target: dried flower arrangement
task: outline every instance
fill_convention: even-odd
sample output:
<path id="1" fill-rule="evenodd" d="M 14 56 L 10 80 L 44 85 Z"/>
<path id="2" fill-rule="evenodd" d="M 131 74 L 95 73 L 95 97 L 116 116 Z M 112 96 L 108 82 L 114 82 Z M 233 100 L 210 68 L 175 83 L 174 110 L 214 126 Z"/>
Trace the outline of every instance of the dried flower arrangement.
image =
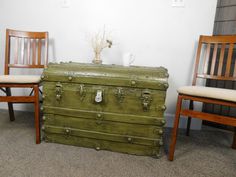
<path id="1" fill-rule="evenodd" d="M 100 64 L 102 63 L 101 54 L 102 50 L 105 48 L 111 48 L 112 44 L 112 40 L 109 40 L 107 36 L 107 34 L 105 30 L 105 29 L 104 27 L 102 34 L 99 32 L 93 37 L 91 43 L 92 41 L 92 46 L 94 53 L 94 58 L 92 62 L 96 64 Z"/>

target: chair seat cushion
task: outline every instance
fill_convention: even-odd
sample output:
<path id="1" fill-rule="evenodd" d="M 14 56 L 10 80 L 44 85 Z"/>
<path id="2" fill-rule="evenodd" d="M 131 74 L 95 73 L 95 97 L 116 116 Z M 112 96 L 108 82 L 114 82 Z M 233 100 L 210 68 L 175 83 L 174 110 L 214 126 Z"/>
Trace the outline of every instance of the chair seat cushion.
<path id="1" fill-rule="evenodd" d="M 180 87 L 177 91 L 179 92 L 177 93 L 184 94 L 194 96 L 204 97 L 209 98 L 218 99 L 228 101 L 236 102 L 236 90 L 229 89 L 217 88 L 208 87 L 200 86 L 182 86 L 184 87 Z"/>
<path id="2" fill-rule="evenodd" d="M 0 75 L 0 83 L 19 83 L 23 84 L 32 83 L 39 83 L 41 79 L 41 77 L 40 76 L 32 75 Z"/>

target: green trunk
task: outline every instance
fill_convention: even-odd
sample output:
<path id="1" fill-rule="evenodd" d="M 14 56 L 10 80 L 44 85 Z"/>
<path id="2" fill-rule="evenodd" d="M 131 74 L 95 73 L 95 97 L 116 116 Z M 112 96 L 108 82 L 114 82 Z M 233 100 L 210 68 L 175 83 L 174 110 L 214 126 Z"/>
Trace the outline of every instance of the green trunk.
<path id="1" fill-rule="evenodd" d="M 63 63 L 59 64 L 49 64 L 49 68 L 45 69 L 42 77 L 44 89 L 43 100 L 44 121 L 45 139 L 49 142 L 54 142 L 114 151 L 138 155 L 159 156 L 159 148 L 162 144 L 163 127 L 165 123 L 163 116 L 165 109 L 165 102 L 166 90 L 168 86 L 167 80 L 168 74 L 166 68 L 142 67 L 125 67 L 113 65 L 101 65 L 74 63 Z"/>

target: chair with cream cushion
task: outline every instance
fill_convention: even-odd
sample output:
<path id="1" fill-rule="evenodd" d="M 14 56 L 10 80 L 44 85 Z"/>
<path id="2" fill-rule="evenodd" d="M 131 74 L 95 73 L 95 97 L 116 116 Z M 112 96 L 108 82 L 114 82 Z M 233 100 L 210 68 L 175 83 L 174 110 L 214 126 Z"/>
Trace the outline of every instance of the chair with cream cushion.
<path id="1" fill-rule="evenodd" d="M 194 102 L 208 103 L 236 108 L 236 90 L 231 89 L 219 88 L 200 86 L 197 85 L 197 79 L 208 79 L 226 81 L 236 81 L 236 60 L 233 56 L 233 52 L 236 46 L 236 36 L 200 36 L 199 41 L 197 52 L 193 79 L 192 86 L 185 86 L 181 87 L 177 90 L 178 94 L 178 98 L 176 108 L 176 113 L 175 117 L 174 126 L 172 133 L 171 142 L 169 152 L 169 160 L 173 161 L 177 135 L 178 127 L 179 123 L 180 115 L 188 117 L 187 130 L 187 135 L 189 135 L 189 131 L 192 117 L 217 123 L 231 126 L 236 127 L 236 118 L 231 116 L 226 116 L 208 113 L 203 112 L 194 110 Z M 182 108 L 182 102 L 185 100 L 189 100 L 189 109 Z M 236 149 L 236 132 L 235 130 L 233 141 L 232 148 Z"/>
<path id="2" fill-rule="evenodd" d="M 33 71 L 37 71 L 34 69 L 44 68 L 46 67 L 48 58 L 48 32 L 34 32 L 22 31 L 7 29 L 6 32 L 5 60 L 5 70 L 4 75 L 0 75 L 0 90 L 4 92 L 7 96 L 0 96 L 0 102 L 8 102 L 9 115 L 11 121 L 14 121 L 15 119 L 13 108 L 13 103 L 34 103 L 35 115 L 36 143 L 39 144 L 40 142 L 39 104 L 39 96 L 40 88 L 39 90 L 40 82 L 40 75 L 13 75 L 11 70 L 13 69 L 17 70 L 29 69 L 31 73 Z M 29 96 L 13 96 L 11 93 L 11 88 L 27 88 L 33 89 Z"/>

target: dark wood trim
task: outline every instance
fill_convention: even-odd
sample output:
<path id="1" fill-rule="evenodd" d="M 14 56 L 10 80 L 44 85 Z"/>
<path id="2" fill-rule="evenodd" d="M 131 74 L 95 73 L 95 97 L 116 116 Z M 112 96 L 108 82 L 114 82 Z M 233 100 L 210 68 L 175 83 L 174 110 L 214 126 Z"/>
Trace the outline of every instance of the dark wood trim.
<path id="1" fill-rule="evenodd" d="M 186 136 L 189 136 L 190 133 L 190 129 L 192 117 L 190 116 L 188 116 L 187 125 Z M 189 110 L 193 110 L 194 109 L 194 105 L 193 100 L 190 100 L 189 106 Z"/>
<path id="2" fill-rule="evenodd" d="M 191 100 L 201 102 L 207 103 L 218 104 L 226 106 L 229 106 L 236 107 L 236 103 L 234 102 L 226 101 L 215 99 L 208 98 L 202 97 L 192 96 L 186 95 L 182 95 L 180 94 L 183 99 L 187 100 Z"/>
<path id="3" fill-rule="evenodd" d="M 190 116 L 196 118 L 197 118 L 204 120 L 211 121 L 222 124 L 226 125 L 235 126 L 236 126 L 236 119 L 233 117 L 223 116 L 214 114 L 199 112 L 201 111 L 187 110 L 181 110 L 180 114 L 184 116 Z"/>
<path id="4" fill-rule="evenodd" d="M 35 99 L 34 101 L 34 96 L 0 96 L 0 102 L 16 103 L 34 103 Z"/>
<path id="5" fill-rule="evenodd" d="M 34 103 L 35 115 L 35 119 L 34 123 L 35 122 L 36 138 L 36 144 L 39 144 L 40 142 L 40 122 L 39 115 L 40 117 L 39 102 L 39 89 L 38 85 L 34 85 Z"/>
<path id="6" fill-rule="evenodd" d="M 14 121 L 15 119 L 15 117 L 13 107 L 13 103 L 12 102 L 8 102 L 8 107 L 9 113 L 10 121 Z M 6 95 L 7 97 L 11 97 L 11 89 L 7 87 L 6 90 Z"/>
<path id="7" fill-rule="evenodd" d="M 178 98 L 176 106 L 176 111 L 174 125 L 172 132 L 172 136 L 171 141 L 169 153 L 169 160 L 172 161 L 173 161 L 174 157 L 175 145 L 176 145 L 178 130 L 179 123 L 180 113 L 182 105 L 182 97 L 180 96 L 178 96 Z"/>

